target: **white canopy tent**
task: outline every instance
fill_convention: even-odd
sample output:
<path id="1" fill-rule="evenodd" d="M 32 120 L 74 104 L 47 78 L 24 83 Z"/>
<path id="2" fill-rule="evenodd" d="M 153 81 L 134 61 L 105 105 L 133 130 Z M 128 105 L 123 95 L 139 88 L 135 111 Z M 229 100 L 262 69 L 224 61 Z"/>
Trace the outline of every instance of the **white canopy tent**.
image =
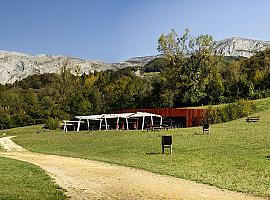
<path id="1" fill-rule="evenodd" d="M 151 119 L 151 124 L 153 127 L 153 117 L 159 117 L 160 119 L 160 127 L 162 124 L 162 116 L 157 114 L 142 112 L 138 112 L 134 113 L 129 113 L 111 114 L 102 114 L 98 115 L 80 116 L 75 116 L 76 119 L 79 119 L 77 129 L 78 132 L 80 129 L 80 125 L 82 120 L 87 120 L 87 126 L 89 131 L 89 121 L 91 120 L 100 121 L 99 131 L 100 129 L 101 131 L 103 119 L 105 122 L 105 129 L 108 130 L 108 126 L 107 119 L 113 119 L 113 118 L 117 119 L 116 125 L 116 129 L 120 128 L 119 127 L 119 120 L 120 118 L 124 118 L 126 122 L 127 130 L 129 130 L 128 121 L 129 118 L 138 118 L 142 117 L 142 130 L 144 130 L 145 118 L 146 117 L 150 117 Z"/>
<path id="2" fill-rule="evenodd" d="M 142 117 L 143 119 L 142 126 L 142 130 L 144 129 L 145 119 L 145 117 L 150 117 L 151 119 L 151 123 L 152 127 L 154 125 L 153 118 L 154 117 L 159 117 L 160 119 L 160 127 L 162 124 L 162 116 L 160 115 L 155 114 L 151 113 L 143 112 L 136 112 L 129 116 L 129 118 L 137 118 Z"/>
<path id="3" fill-rule="evenodd" d="M 98 119 L 101 123 L 102 119 L 102 116 L 104 115 L 91 115 L 87 116 L 75 116 L 76 119 L 79 119 L 77 129 L 78 132 L 80 129 L 80 125 L 82 120 L 87 120 L 87 126 L 89 131 L 89 120 L 94 120 L 98 121 Z"/>
<path id="4" fill-rule="evenodd" d="M 119 127 L 119 119 L 122 118 L 126 119 L 126 122 L 127 130 L 129 130 L 128 123 L 128 117 L 132 114 L 134 113 L 123 113 L 119 114 L 103 114 L 102 120 L 103 120 L 104 118 L 106 130 L 108 130 L 107 119 L 113 119 L 113 118 L 117 119 L 116 126 L 117 126 L 116 129 L 120 128 Z M 99 131 L 100 129 L 101 131 L 101 126 L 100 127 Z M 102 122 L 101 120 L 101 124 L 102 124 Z"/>

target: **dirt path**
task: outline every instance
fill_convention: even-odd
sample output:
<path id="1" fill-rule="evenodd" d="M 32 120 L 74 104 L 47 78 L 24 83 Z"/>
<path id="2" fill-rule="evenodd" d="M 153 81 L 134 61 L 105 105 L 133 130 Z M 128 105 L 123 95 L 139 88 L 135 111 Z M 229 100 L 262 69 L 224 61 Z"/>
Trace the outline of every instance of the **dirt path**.
<path id="1" fill-rule="evenodd" d="M 0 138 L 0 144 L 8 151 L 0 153 L 0 156 L 12 158 L 32 163 L 39 166 L 45 170 L 51 177 L 55 179 L 56 183 L 67 191 L 66 195 L 74 199 L 132 199 L 171 199 L 194 200 L 248 200 L 263 199 L 244 194 L 220 189 L 210 186 L 172 177 L 159 175 L 141 170 L 138 170 L 126 167 L 88 160 L 52 155 L 47 155 L 29 152 L 11 141 L 11 137 Z"/>

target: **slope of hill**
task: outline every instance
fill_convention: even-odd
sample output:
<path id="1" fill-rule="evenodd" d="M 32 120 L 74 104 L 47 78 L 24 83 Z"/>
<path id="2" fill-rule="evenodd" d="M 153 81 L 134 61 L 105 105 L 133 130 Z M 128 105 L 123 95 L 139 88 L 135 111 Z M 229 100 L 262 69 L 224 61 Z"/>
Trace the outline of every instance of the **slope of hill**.
<path id="1" fill-rule="evenodd" d="M 0 84 L 10 83 L 14 83 L 16 80 L 20 80 L 34 74 L 55 73 L 59 73 L 59 71 L 63 62 L 68 59 L 71 66 L 75 66 L 79 65 L 81 68 L 81 73 L 85 73 L 88 74 L 89 72 L 98 71 L 128 67 L 132 67 L 145 65 L 149 61 L 155 57 L 139 57 L 121 62 L 115 63 L 106 63 L 101 61 L 85 60 L 77 58 L 71 58 L 64 56 L 40 55 L 34 56 L 21 53 L 4 51 L 0 51 Z"/>
<path id="2" fill-rule="evenodd" d="M 264 50 L 268 48 L 270 48 L 270 41 L 265 41 L 246 39 L 237 37 L 233 37 L 216 42 L 214 49 L 214 51 L 218 54 L 225 56 L 236 57 L 246 57 L 248 58 L 259 52 Z"/>

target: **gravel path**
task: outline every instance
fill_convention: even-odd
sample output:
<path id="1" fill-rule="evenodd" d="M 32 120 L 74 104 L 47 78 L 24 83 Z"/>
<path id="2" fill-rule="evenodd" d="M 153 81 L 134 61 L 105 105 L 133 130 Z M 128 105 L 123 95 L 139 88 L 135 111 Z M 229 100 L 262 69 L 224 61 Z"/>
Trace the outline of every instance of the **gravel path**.
<path id="1" fill-rule="evenodd" d="M 0 138 L 0 144 L 8 151 L 0 152 L 0 156 L 2 156 L 24 161 L 37 165 L 44 169 L 56 182 L 60 186 L 67 191 L 66 194 L 72 199 L 76 199 L 80 200 L 85 199 L 121 199 L 125 200 L 132 199 L 171 199 L 194 200 L 258 200 L 263 198 L 254 197 L 247 194 L 218 189 L 218 188 L 181 179 L 168 176 L 163 176 L 141 170 L 89 160 L 53 155 L 47 155 L 38 153 L 34 153 L 26 150 L 12 142 L 11 137 Z"/>

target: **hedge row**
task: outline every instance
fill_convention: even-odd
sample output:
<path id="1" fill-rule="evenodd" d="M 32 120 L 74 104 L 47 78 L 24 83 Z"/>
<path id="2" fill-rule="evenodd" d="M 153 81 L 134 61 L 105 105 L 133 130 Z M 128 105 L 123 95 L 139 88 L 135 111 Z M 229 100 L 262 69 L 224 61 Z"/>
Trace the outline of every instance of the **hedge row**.
<path id="1" fill-rule="evenodd" d="M 237 102 L 229 104 L 227 104 L 223 106 L 216 107 L 212 106 L 209 106 L 205 114 L 204 113 L 203 122 L 206 123 L 213 124 L 231 121 L 237 119 L 247 116 L 255 112 L 256 110 L 256 106 L 251 102 L 253 101 L 244 100 L 242 99 Z"/>

